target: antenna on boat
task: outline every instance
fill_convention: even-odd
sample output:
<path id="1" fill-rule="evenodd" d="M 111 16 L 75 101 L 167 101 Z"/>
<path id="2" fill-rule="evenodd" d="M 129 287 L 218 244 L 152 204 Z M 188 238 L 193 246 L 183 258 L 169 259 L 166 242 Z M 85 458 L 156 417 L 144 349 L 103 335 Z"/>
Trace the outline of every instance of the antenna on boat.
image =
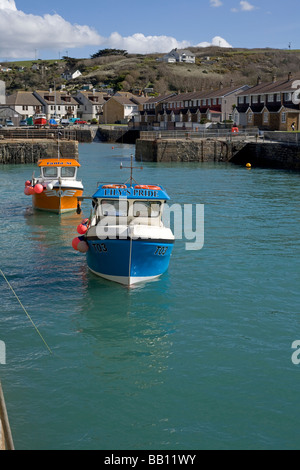
<path id="1" fill-rule="evenodd" d="M 129 180 L 130 182 L 130 186 L 132 186 L 133 180 L 136 184 L 137 183 L 135 179 L 133 177 L 133 169 L 139 169 L 143 170 L 143 167 L 134 167 L 133 164 L 133 156 L 131 153 L 131 163 L 130 167 L 124 166 L 124 168 L 122 163 L 121 161 L 120 168 L 120 169 L 127 168 L 129 168 L 131 170 L 130 174 L 130 178 L 126 181 L 126 184 Z"/>

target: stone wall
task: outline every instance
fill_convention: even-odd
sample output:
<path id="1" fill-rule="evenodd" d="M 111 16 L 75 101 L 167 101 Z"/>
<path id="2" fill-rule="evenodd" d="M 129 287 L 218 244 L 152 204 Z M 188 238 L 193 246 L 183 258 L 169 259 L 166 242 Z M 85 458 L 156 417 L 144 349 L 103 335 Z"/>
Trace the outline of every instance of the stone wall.
<path id="1" fill-rule="evenodd" d="M 56 158 L 58 154 L 58 146 L 57 141 L 51 140 L 37 140 L 33 141 L 25 140 L 16 140 L 12 141 L 2 140 L 0 143 L 0 164 L 30 164 L 35 163 L 42 158 Z M 74 158 L 78 160 L 79 153 L 78 152 L 78 141 L 65 141 L 61 140 L 59 146 L 60 158 Z"/>
<path id="2" fill-rule="evenodd" d="M 138 139 L 136 143 L 136 153 L 135 157 L 137 161 L 166 162 L 229 162 L 241 165 L 249 163 L 253 166 L 298 170 L 300 170 L 300 146 L 277 142 L 258 141 L 249 142 L 237 139 L 230 142 L 223 141 L 220 139 L 202 139 L 192 140 L 186 139 L 176 140 L 158 139 L 154 141 Z"/>
<path id="3" fill-rule="evenodd" d="M 285 143 L 257 142 L 259 143 L 249 143 L 238 152 L 231 158 L 231 162 L 236 164 L 243 165 L 249 162 L 253 166 L 283 169 L 300 170 L 300 147 L 293 145 L 283 144 Z"/>
<path id="4" fill-rule="evenodd" d="M 222 162 L 229 161 L 232 156 L 232 153 L 238 150 L 245 143 L 235 142 L 227 142 L 217 139 L 199 139 L 195 140 L 183 139 L 160 139 L 152 141 L 138 139 L 136 142 L 136 160 L 141 161 L 170 162 L 170 161 L 179 162 L 207 162 L 211 161 L 218 162 Z"/>

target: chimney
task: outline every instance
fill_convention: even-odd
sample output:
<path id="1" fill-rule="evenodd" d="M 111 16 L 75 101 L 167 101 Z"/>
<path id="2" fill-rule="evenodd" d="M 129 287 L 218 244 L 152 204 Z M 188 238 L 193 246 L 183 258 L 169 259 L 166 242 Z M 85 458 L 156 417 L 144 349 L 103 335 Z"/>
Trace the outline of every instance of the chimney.
<path id="1" fill-rule="evenodd" d="M 272 77 L 272 83 L 275 83 L 277 80 L 277 76 L 275 73 Z"/>
<path id="2" fill-rule="evenodd" d="M 219 87 L 219 89 L 223 89 L 223 84 L 224 83 L 220 82 Z"/>
<path id="3" fill-rule="evenodd" d="M 292 74 L 293 73 L 289 72 L 288 76 L 288 80 L 289 82 L 292 78 Z"/>
<path id="4" fill-rule="evenodd" d="M 233 87 L 233 80 L 231 79 L 230 83 L 230 87 Z"/>
<path id="5" fill-rule="evenodd" d="M 260 85 L 261 83 L 261 78 L 262 77 L 258 76 L 257 81 L 257 85 Z"/>

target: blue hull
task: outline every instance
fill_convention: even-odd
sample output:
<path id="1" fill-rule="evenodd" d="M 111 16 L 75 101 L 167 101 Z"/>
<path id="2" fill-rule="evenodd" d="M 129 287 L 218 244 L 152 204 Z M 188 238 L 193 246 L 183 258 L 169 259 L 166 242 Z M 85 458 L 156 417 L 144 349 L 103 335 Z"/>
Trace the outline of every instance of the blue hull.
<path id="1" fill-rule="evenodd" d="M 90 270 L 97 275 L 110 280 L 126 285 L 130 285 L 152 279 L 161 275 L 168 269 L 170 259 L 173 248 L 173 242 L 164 240 L 146 240 L 140 239 L 136 240 L 126 239 L 112 239 L 98 240 L 87 240 L 89 246 L 89 250 L 87 254 L 87 263 Z"/>

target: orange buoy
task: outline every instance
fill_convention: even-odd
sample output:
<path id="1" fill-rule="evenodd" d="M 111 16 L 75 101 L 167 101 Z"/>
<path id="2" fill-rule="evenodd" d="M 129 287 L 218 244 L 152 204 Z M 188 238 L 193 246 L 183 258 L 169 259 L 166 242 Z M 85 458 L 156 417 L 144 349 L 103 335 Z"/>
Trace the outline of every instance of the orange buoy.
<path id="1" fill-rule="evenodd" d="M 80 241 L 79 237 L 75 237 L 77 238 L 74 238 L 72 242 L 72 246 L 74 250 L 78 251 L 78 245 L 81 240 Z"/>
<path id="2" fill-rule="evenodd" d="M 34 191 L 36 194 L 40 194 L 42 193 L 44 189 L 43 185 L 39 184 L 36 184 L 34 187 Z"/>
<path id="3" fill-rule="evenodd" d="M 81 224 L 78 225 L 77 230 L 78 234 L 83 235 L 87 232 L 88 228 L 87 226 L 81 223 Z"/>

